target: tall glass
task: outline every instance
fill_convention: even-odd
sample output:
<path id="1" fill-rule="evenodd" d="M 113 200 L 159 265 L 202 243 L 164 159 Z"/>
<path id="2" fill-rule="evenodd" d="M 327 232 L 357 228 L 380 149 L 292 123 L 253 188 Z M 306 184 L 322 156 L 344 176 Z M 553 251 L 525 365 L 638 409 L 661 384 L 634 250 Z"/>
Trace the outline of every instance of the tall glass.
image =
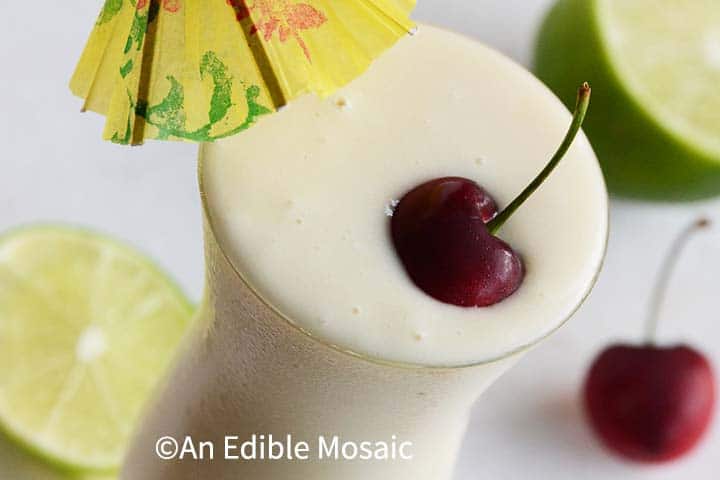
<path id="1" fill-rule="evenodd" d="M 559 171 L 553 181 L 515 221 L 526 226 L 521 243 L 531 249 L 532 241 L 552 246 L 551 261 L 529 263 L 529 274 L 536 276 L 507 330 L 496 329 L 493 334 L 500 357 L 476 364 L 447 368 L 399 364 L 349 353 L 297 326 L 310 324 L 306 318 L 289 318 L 264 295 L 289 292 L 292 276 L 281 276 L 261 289 L 252 284 L 253 274 L 237 260 L 253 256 L 251 247 L 222 227 L 244 207 L 261 217 L 276 218 L 264 208 L 272 193 L 290 196 L 276 169 L 286 167 L 283 178 L 303 179 L 307 163 L 283 163 L 288 155 L 314 154 L 315 175 L 339 158 L 350 169 L 342 202 L 367 210 L 352 182 L 375 185 L 372 180 L 405 178 L 420 167 L 411 161 L 445 145 L 467 146 L 455 152 L 455 162 L 426 171 L 430 178 L 438 172 L 477 174 L 478 162 L 465 162 L 481 146 L 510 161 L 494 163 L 494 178 L 508 183 L 497 191 L 513 191 L 518 177 L 530 179 L 543 159 L 538 152 L 550 152 L 570 121 L 559 101 L 524 70 L 499 55 L 461 37 L 425 26 L 412 41 L 402 42 L 351 87 L 352 110 L 307 97 L 246 134 L 230 140 L 232 148 L 204 146 L 200 173 L 204 212 L 207 277 L 198 330 L 167 385 L 142 426 L 121 474 L 121 480 L 356 480 L 380 479 L 449 480 L 472 405 L 482 392 L 550 329 L 560 325 L 578 304 L 598 269 L 606 229 L 607 201 L 601 174 L 586 138 L 581 138 L 564 171 Z M 294 442 L 308 442 L 308 459 L 240 460 L 240 445 L 255 435 L 286 443 L 289 434 Z M 234 181 L 228 161 L 253 154 L 255 162 L 234 164 L 242 170 L 254 165 L 263 181 L 260 185 Z M 559 293 L 557 315 L 538 312 L 533 302 L 552 304 L 556 277 L 573 282 L 570 272 L 576 272 L 578 288 Z M 179 443 L 192 438 L 185 460 L 176 459 L 171 444 L 156 444 L 168 435 Z M 388 443 L 391 458 L 354 458 L 365 441 L 375 453 Z M 304 258 L 304 251 L 291 251 L 304 268 L 334 269 L 334 262 L 314 263 Z M 203 178 L 203 164 L 221 150 L 213 182 Z M 345 231 L 327 217 L 319 216 L 318 230 Z M 301 243 L 292 230 L 282 230 L 285 249 Z M 590 255 L 582 269 L 567 268 L 566 257 L 582 263 L 585 254 Z M 227 192 L 258 193 L 247 204 Z M 350 281 L 354 270 L 345 269 L 335 275 L 337 282 Z M 370 305 L 382 290 L 365 290 L 364 302 Z M 332 180 L 322 176 L 322 182 L 300 185 L 320 189 Z M 383 332 L 382 317 L 365 325 Z M 323 302 L 322 291 L 300 301 Z M 366 162 L 367 158 L 394 159 L 386 164 Z M 241 233 L 253 232 L 254 222 L 247 221 Z M 408 136 L 397 139 L 398 125 L 402 125 Z M 455 96 L 430 95 L 426 92 L 454 92 Z M 387 219 L 378 207 L 377 224 Z M 250 258 L 254 264 L 276 260 Z M 579 244 L 564 251 L 556 245 Z M 443 150 L 431 160 L 443 162 Z M 414 82 L 403 81 L 413 71 Z M 580 222 L 589 228 L 570 228 Z M 322 206 L 333 200 L 322 196 Z M 386 257 L 377 256 L 378 268 Z M 287 224 L 298 227 L 294 217 Z"/>
<path id="2" fill-rule="evenodd" d="M 431 368 L 385 363 L 344 352 L 315 339 L 282 316 L 258 294 L 229 261 L 217 239 L 206 214 L 205 225 L 207 288 L 200 314 L 200 329 L 141 429 L 121 475 L 122 480 L 234 480 L 239 479 L 268 480 L 366 480 L 372 478 L 440 480 L 451 479 L 455 460 L 473 403 L 486 388 L 524 354 L 521 350 L 491 362 L 457 368 Z M 233 448 L 255 435 L 271 435 L 285 443 L 289 434 L 296 441 L 307 441 L 311 450 L 309 460 L 241 460 L 224 458 L 226 437 L 237 437 L 228 441 L 230 458 L 241 454 Z M 413 459 L 368 460 L 320 459 L 320 437 L 324 437 L 331 454 L 335 435 L 343 442 L 412 442 L 404 453 Z M 180 442 L 189 437 L 196 443 L 211 442 L 214 446 L 214 459 L 195 460 L 191 452 L 185 460 L 162 460 L 156 450 L 158 440 L 169 435 Z M 353 456 L 352 445 L 345 454 Z"/>

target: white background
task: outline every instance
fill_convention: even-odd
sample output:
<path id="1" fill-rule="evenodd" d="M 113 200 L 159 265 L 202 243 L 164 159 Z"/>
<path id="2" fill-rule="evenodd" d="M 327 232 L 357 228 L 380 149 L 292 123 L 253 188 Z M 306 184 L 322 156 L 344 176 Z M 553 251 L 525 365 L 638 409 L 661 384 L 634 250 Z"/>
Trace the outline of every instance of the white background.
<path id="1" fill-rule="evenodd" d="M 203 276 L 200 214 L 195 174 L 196 147 L 182 144 L 151 143 L 139 149 L 119 147 L 100 141 L 103 122 L 99 116 L 79 113 L 81 102 L 70 95 L 66 85 L 100 7 L 100 0 L 45 1 L 1 0 L 0 11 L 0 146 L 0 230 L 37 222 L 70 222 L 119 236 L 150 253 L 179 280 L 193 298 L 199 298 Z M 616 460 L 599 447 L 584 423 L 578 400 L 579 387 L 591 358 L 612 340 L 638 341 L 652 284 L 660 262 L 675 233 L 700 213 L 720 219 L 720 202 L 673 205 L 612 202 L 612 231 L 606 268 L 593 295 L 573 321 L 559 333 L 527 356 L 521 364 L 495 384 L 478 403 L 461 457 L 457 479 L 614 479 L 712 479 L 720 468 L 720 422 L 716 421 L 712 433 L 698 450 L 682 462 L 666 467 L 639 467 Z M 661 336 L 667 342 L 687 341 L 707 352 L 720 366 L 720 320 L 716 303 L 720 265 L 720 227 L 694 241 L 683 259 L 665 306 Z M 534 35 L 551 0 L 420 0 L 416 18 L 459 30 L 493 46 L 526 65 L 530 65 Z M 24 475 L 11 458 L 17 454 L 0 440 L 0 478 L 10 480 L 51 478 L 40 469 Z"/>

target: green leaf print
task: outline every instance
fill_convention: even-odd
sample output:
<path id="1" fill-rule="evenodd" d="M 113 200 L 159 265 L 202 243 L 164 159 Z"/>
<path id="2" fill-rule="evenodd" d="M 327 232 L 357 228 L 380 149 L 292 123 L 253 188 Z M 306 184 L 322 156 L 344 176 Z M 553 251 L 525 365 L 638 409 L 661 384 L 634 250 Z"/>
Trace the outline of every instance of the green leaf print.
<path id="1" fill-rule="evenodd" d="M 126 54 L 130 52 L 134 44 L 137 51 L 138 51 L 142 48 L 144 39 L 150 24 L 156 20 L 159 12 L 159 3 L 156 1 L 152 1 L 147 12 L 143 14 L 136 9 L 133 21 L 124 52 Z"/>
<path id="2" fill-rule="evenodd" d="M 137 51 L 139 51 L 142 47 L 144 38 L 147 31 L 149 12 L 143 15 L 136 11 L 128 38 L 125 46 L 124 53 L 127 54 L 131 51 L 134 44 Z"/>
<path id="3" fill-rule="evenodd" d="M 226 66 L 219 60 L 215 53 L 210 51 L 203 56 L 200 67 L 201 78 L 205 79 L 208 74 L 212 77 L 214 86 L 209 113 L 210 124 L 214 124 L 222 120 L 227 114 L 232 105 L 232 77 L 228 75 Z"/>
<path id="4" fill-rule="evenodd" d="M 236 134 L 252 126 L 260 116 L 271 113 L 270 109 L 257 102 L 262 92 L 259 86 L 253 85 L 245 88 L 245 98 L 248 114 L 242 123 L 218 134 L 211 134 L 212 129 L 226 118 L 232 107 L 233 78 L 228 74 L 227 67 L 211 50 L 202 57 L 200 68 L 201 78 L 212 77 L 213 93 L 210 103 L 207 124 L 194 131 L 188 131 L 186 126 L 185 95 L 183 85 L 173 76 L 166 77 L 170 84 L 169 92 L 159 104 L 151 106 L 143 98 L 135 102 L 130 97 L 131 109 L 148 124 L 158 129 L 158 140 L 174 139 L 180 139 L 198 142 L 210 142 Z M 132 140 L 128 127 L 128 132 L 124 137 L 116 133 L 112 138 L 114 143 L 127 144 Z"/>
<path id="5" fill-rule="evenodd" d="M 123 4 L 124 0 L 106 0 L 103 7 L 101 12 L 97 21 L 97 25 L 101 25 L 109 22 L 121 11 Z"/>
<path id="6" fill-rule="evenodd" d="M 272 113 L 272 110 L 258 103 L 257 100 L 261 94 L 261 90 L 259 86 L 254 85 L 246 88 L 245 95 L 247 104 L 248 112 L 246 119 L 242 124 L 227 132 L 218 135 L 209 139 L 208 141 L 214 141 L 234 135 L 251 127 L 257 120 L 261 116 L 267 114 Z"/>
<path id="7" fill-rule="evenodd" d="M 127 77 L 132 71 L 134 67 L 134 63 L 133 60 L 129 60 L 120 68 L 120 73 L 123 78 Z"/>
<path id="8" fill-rule="evenodd" d="M 134 104 L 133 97 L 130 91 L 127 91 L 128 100 L 130 107 L 130 114 L 128 115 L 126 128 L 125 133 L 123 137 L 120 136 L 119 132 L 115 132 L 111 139 L 112 143 L 127 145 L 131 142 L 132 134 L 132 122 L 134 118 L 132 112 L 134 108 Z"/>
<path id="9" fill-rule="evenodd" d="M 171 136 L 184 131 L 185 127 L 186 115 L 184 111 L 184 90 L 182 85 L 172 76 L 168 76 L 167 79 L 171 84 L 170 91 L 160 104 L 147 108 L 143 115 L 147 122 L 157 127 L 159 131 L 158 139 L 167 139 Z M 139 109 L 135 110 L 140 113 Z"/>

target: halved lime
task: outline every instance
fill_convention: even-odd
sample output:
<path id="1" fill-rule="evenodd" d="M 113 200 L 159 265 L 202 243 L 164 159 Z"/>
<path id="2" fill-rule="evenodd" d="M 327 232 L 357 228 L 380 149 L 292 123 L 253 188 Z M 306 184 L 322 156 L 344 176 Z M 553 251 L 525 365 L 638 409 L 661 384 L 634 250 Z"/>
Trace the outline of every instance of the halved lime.
<path id="1" fill-rule="evenodd" d="M 34 228 L 14 232 L 0 238 L 0 425 L 11 437 L 36 454 L 62 467 L 110 472 L 118 467 L 130 435 L 148 397 L 168 367 L 191 319 L 193 309 L 188 301 L 168 278 L 138 253 L 109 239 L 85 232 L 61 228 Z"/>
<path id="2" fill-rule="evenodd" d="M 593 106 L 585 127 L 602 163 L 611 190 L 623 195 L 664 200 L 693 199 L 720 194 L 720 95 L 717 90 L 720 83 L 720 8 L 716 0 L 560 0 L 548 16 L 538 40 L 536 70 L 540 78 L 562 96 L 580 81 L 590 81 L 594 90 Z M 574 104 L 574 98 L 564 98 L 568 104 Z"/>

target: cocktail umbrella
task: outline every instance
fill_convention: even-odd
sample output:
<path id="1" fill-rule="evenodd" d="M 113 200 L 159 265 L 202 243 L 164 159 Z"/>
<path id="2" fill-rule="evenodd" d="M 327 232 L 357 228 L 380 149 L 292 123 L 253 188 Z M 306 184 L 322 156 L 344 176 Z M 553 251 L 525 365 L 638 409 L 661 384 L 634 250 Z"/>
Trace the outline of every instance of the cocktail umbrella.
<path id="1" fill-rule="evenodd" d="M 408 16 L 415 6 L 416 0 L 106 0 L 71 83 L 72 92 L 85 100 L 84 109 L 107 115 L 104 138 L 120 144 L 139 144 L 148 139 L 209 142 L 235 134 L 252 126 L 260 116 L 274 111 L 300 95 L 310 93 L 327 96 L 362 73 L 377 56 L 414 28 Z"/>

